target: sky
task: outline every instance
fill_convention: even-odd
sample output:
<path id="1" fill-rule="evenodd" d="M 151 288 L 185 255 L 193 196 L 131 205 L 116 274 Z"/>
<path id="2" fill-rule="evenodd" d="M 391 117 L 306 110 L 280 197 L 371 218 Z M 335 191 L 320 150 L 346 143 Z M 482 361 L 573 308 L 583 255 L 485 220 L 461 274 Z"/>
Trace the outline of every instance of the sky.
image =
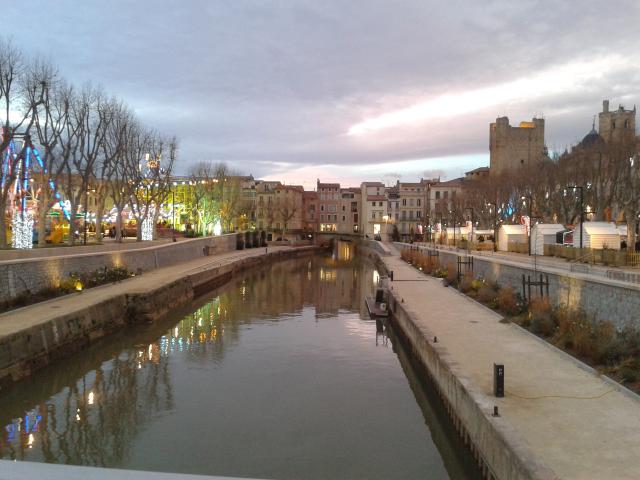
<path id="1" fill-rule="evenodd" d="M 314 188 L 316 179 L 358 186 L 361 181 L 406 182 L 437 176 L 447 180 L 489 163 L 489 125 L 497 116 L 509 116 L 512 126 L 536 116 L 545 118 L 545 139 L 550 151 L 561 151 L 580 140 L 590 129 L 604 98 L 631 109 L 640 97 L 640 2 L 633 0 L 530 1 L 332 0 L 108 0 L 27 0 L 3 4 L 4 34 L 26 53 L 50 58 L 65 78 L 77 85 L 90 81 L 127 102 L 146 125 L 178 138 L 180 147 L 178 173 L 185 174 L 198 161 L 224 162 L 237 172 Z"/>

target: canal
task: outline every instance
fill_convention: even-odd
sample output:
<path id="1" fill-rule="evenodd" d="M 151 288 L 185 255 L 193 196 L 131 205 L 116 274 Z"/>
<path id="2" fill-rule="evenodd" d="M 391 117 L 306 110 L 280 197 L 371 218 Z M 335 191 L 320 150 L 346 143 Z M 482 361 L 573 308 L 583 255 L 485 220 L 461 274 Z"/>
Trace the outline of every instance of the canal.
<path id="1" fill-rule="evenodd" d="M 8 459 L 158 471 L 282 479 L 417 479 L 474 478 L 477 474 L 470 456 L 455 435 L 431 387 L 420 379 L 402 345 L 389 326 L 381 333 L 367 314 L 363 296 L 372 292 L 379 275 L 371 263 L 355 256 L 347 247 L 339 254 L 287 260 L 244 275 L 158 324 L 134 327 L 100 341 L 80 353 L 47 368 L 0 393 L 0 458 Z"/>

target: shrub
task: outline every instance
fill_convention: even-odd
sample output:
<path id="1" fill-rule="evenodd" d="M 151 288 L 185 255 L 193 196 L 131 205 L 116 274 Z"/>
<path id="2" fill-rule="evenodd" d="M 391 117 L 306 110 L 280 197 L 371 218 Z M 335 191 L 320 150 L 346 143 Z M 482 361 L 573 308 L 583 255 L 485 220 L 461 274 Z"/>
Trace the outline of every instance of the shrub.
<path id="1" fill-rule="evenodd" d="M 515 291 L 510 287 L 506 287 L 499 290 L 497 296 L 497 301 L 499 309 L 506 315 L 514 315 L 518 313 L 519 309 L 517 298 Z"/>
<path id="2" fill-rule="evenodd" d="M 478 290 L 477 297 L 478 301 L 484 304 L 488 304 L 492 306 L 495 304 L 497 295 L 497 290 L 488 284 L 483 284 Z"/>
<path id="3" fill-rule="evenodd" d="M 628 358 L 622 361 L 616 370 L 619 376 L 623 382 L 632 383 L 637 382 L 640 378 L 640 363 L 637 358 Z"/>
<path id="4" fill-rule="evenodd" d="M 466 272 L 461 280 L 460 285 L 460 290 L 465 293 L 470 293 L 473 289 L 473 280 L 474 282 L 473 273 L 471 272 Z"/>
<path id="5" fill-rule="evenodd" d="M 456 285 L 457 283 L 457 272 L 456 268 L 453 263 L 448 263 L 446 266 L 446 280 L 449 285 Z"/>
<path id="6" fill-rule="evenodd" d="M 530 323 L 531 329 L 534 333 L 544 336 L 549 336 L 553 334 L 556 328 L 555 320 L 553 314 L 553 310 L 548 298 L 540 297 L 535 297 L 529 304 L 529 310 L 528 315 Z"/>

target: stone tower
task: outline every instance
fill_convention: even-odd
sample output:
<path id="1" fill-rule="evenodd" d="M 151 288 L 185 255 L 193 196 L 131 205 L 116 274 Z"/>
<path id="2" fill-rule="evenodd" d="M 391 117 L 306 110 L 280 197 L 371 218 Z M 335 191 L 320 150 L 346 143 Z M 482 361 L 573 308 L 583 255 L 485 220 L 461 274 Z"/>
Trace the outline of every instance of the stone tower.
<path id="1" fill-rule="evenodd" d="M 625 110 L 621 104 L 617 110 L 613 111 L 609 111 L 609 100 L 603 100 L 603 110 L 599 115 L 599 134 L 606 142 L 614 144 L 634 141 L 635 137 L 635 125 L 636 109 L 634 105 L 633 110 Z"/>
<path id="2" fill-rule="evenodd" d="M 508 117 L 498 117 L 495 123 L 490 123 L 490 171 L 492 175 L 507 169 L 536 164 L 546 158 L 546 149 L 544 139 L 544 119 L 533 118 L 531 122 L 521 122 L 518 127 L 510 127 Z"/>

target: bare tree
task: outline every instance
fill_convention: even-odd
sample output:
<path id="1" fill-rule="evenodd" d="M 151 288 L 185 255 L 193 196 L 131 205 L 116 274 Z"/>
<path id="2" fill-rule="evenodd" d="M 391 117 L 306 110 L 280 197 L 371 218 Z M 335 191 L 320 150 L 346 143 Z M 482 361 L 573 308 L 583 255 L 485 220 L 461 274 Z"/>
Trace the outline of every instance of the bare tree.
<path id="1" fill-rule="evenodd" d="M 34 122 L 33 110 L 41 103 L 43 92 L 47 88 L 46 77 L 36 81 L 32 79 L 37 86 L 30 97 L 24 95 L 27 81 L 27 66 L 22 54 L 11 42 L 0 37 L 0 121 L 2 125 L 2 130 L 0 140 L 0 196 L 0 247 L 7 247 L 6 227 L 7 223 L 7 213 L 9 205 L 11 189 L 15 181 L 19 166 L 25 159 L 19 155 L 9 155 L 8 148 L 15 139 L 18 132 L 25 134 L 27 139 Z"/>
<path id="2" fill-rule="evenodd" d="M 283 188 L 284 196 L 276 196 L 276 208 L 278 217 L 283 223 L 282 237 L 285 236 L 288 228 L 289 222 L 295 217 L 299 210 L 299 206 L 294 197 L 293 196 L 293 192 L 286 187 Z"/>

